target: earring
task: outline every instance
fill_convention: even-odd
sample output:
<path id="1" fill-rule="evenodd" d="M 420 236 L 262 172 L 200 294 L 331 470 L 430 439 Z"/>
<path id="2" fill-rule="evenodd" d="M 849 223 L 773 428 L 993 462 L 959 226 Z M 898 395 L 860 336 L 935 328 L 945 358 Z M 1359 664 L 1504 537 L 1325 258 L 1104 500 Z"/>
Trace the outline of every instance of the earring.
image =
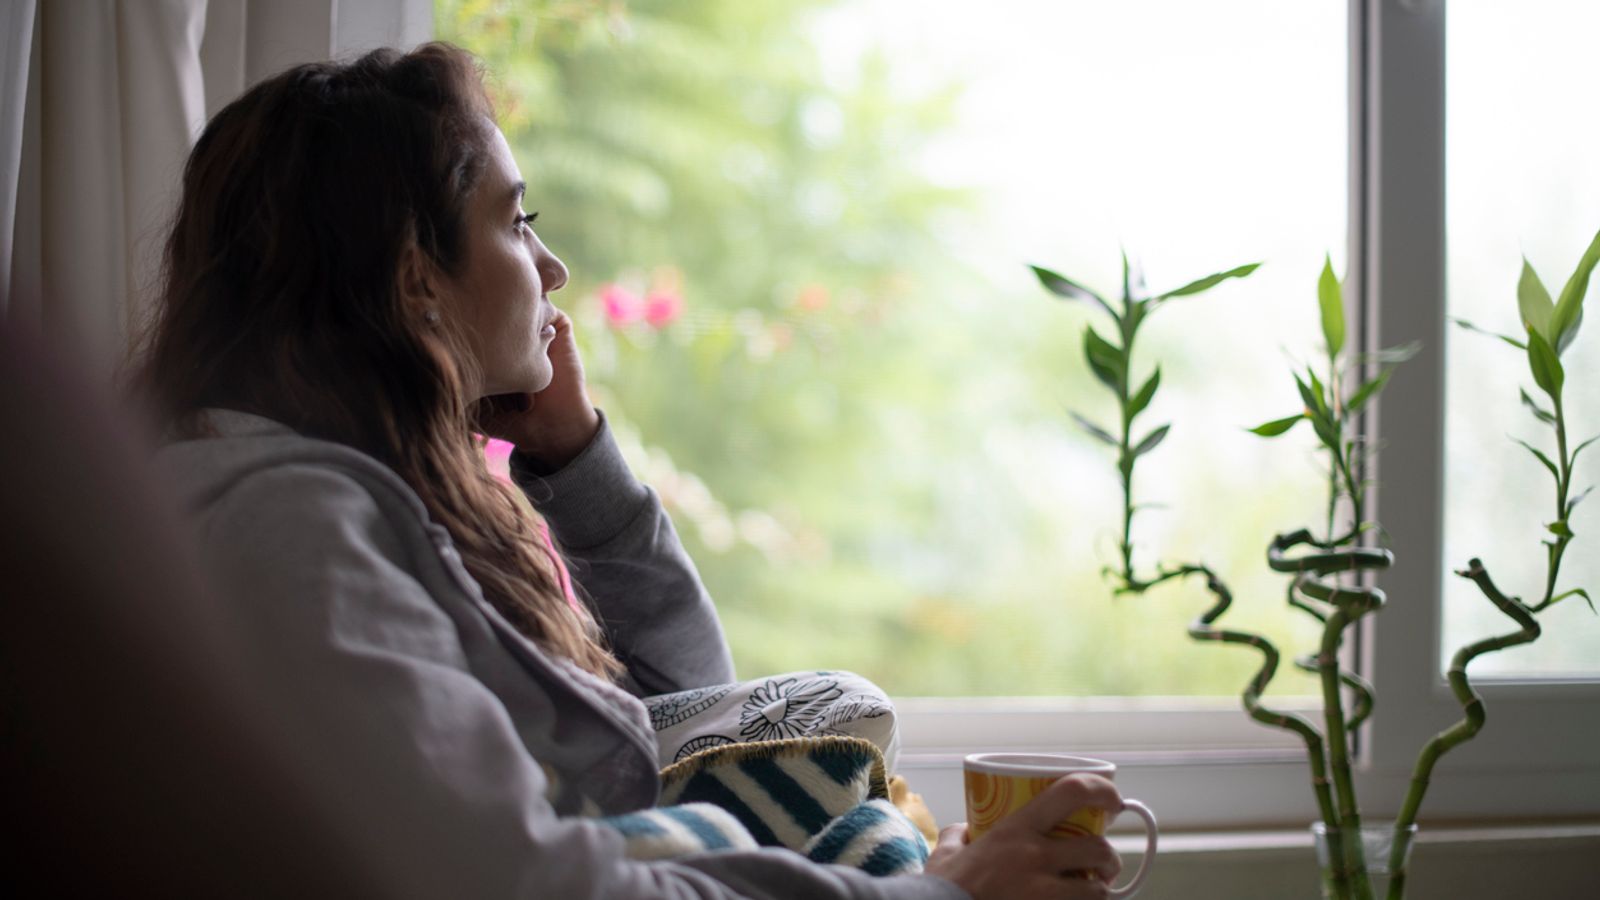
<path id="1" fill-rule="evenodd" d="M 425 312 L 424 318 L 427 324 L 431 326 L 435 326 L 439 323 L 440 319 L 439 313 L 435 310 L 430 309 Z"/>

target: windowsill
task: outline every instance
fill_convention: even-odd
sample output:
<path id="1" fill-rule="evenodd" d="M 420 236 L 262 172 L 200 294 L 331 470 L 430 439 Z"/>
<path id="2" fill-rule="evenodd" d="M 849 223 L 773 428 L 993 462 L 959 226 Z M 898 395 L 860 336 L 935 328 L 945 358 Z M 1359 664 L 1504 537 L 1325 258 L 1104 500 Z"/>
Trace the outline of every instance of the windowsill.
<path id="1" fill-rule="evenodd" d="M 1125 750 L 1092 750 L 1093 756 L 1113 762 L 1122 767 L 1270 764 L 1305 765 L 1304 750 L 1271 748 L 1224 748 L 1219 749 Z M 963 750 L 902 750 L 897 766 L 901 770 L 936 769 L 948 767 L 960 768 L 969 751 Z M 1034 746 L 1025 745 L 1004 748 L 1009 752 L 1060 753 L 1057 746 L 1041 744 Z"/>
<path id="2" fill-rule="evenodd" d="M 1291 834 L 1309 845 L 1308 827 L 1316 812 L 1309 786 L 1304 751 L 1260 748 L 1175 751 L 1149 750 L 1094 750 L 1087 754 L 1111 760 L 1119 766 L 1116 780 L 1124 795 L 1142 800 L 1155 811 L 1165 835 L 1209 835 L 1211 840 L 1246 834 Z M 1468 834 L 1485 828 L 1514 830 L 1494 837 L 1509 840 L 1525 827 L 1595 825 L 1600 821 L 1594 798 L 1600 795 L 1600 775 L 1583 773 L 1552 783 L 1547 773 L 1497 772 L 1458 768 L 1435 777 L 1423 824 L 1449 829 L 1452 840 L 1466 840 Z M 956 822 L 966 818 L 961 746 L 904 747 L 895 769 L 924 800 L 938 822 Z M 1356 770 L 1356 790 L 1369 817 L 1393 816 L 1410 783 L 1411 771 Z M 1113 826 L 1115 834 L 1139 835 L 1139 822 L 1126 816 Z M 1032 749 L 1014 745 L 1005 749 Z"/>
<path id="3" fill-rule="evenodd" d="M 1595 855 L 1600 851 L 1600 820 L 1502 823 L 1478 826 L 1451 825 L 1423 826 L 1409 864 L 1412 877 L 1406 895 L 1413 900 L 1457 900 L 1468 897 L 1576 897 L 1593 895 Z M 1263 830 L 1163 832 L 1142 896 L 1191 900 L 1276 900 L 1316 896 L 1317 870 L 1309 828 Z M 1140 865 L 1145 840 L 1139 835 L 1117 835 L 1110 839 L 1128 872 Z"/>
<path id="4" fill-rule="evenodd" d="M 1481 826 L 1445 826 L 1419 829 L 1416 845 L 1471 846 L 1473 850 L 1500 851 L 1531 843 L 1547 845 L 1553 842 L 1569 842 L 1600 845 L 1600 821 L 1502 824 Z M 1164 833 L 1160 836 L 1158 854 L 1163 855 L 1268 856 L 1283 853 L 1302 854 L 1312 847 L 1312 836 L 1308 828 L 1238 831 L 1207 831 Z M 1146 840 L 1141 834 L 1113 835 L 1110 840 L 1117 852 L 1125 856 L 1142 854 Z"/>

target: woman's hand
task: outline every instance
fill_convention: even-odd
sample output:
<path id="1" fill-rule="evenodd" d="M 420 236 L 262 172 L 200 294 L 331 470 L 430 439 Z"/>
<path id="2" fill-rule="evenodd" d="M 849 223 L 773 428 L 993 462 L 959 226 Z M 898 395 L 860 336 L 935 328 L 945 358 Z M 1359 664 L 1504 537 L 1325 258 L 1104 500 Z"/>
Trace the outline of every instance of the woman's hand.
<path id="1" fill-rule="evenodd" d="M 956 824 L 945 828 L 925 867 L 926 871 L 954 882 L 978 900 L 1030 900 L 1036 898 L 1058 900 L 1099 899 L 1107 897 L 1107 887 L 1121 871 L 1121 861 L 1104 837 L 1048 838 L 1047 833 L 1058 823 L 1080 809 L 1093 806 L 1114 814 L 1122 809 L 1122 800 L 1112 782 L 1091 774 L 1075 774 L 1061 778 L 1019 810 L 1003 819 L 976 841 L 966 844 L 966 824 Z M 1071 873 L 1093 870 L 1100 880 L 1072 877 Z"/>
<path id="2" fill-rule="evenodd" d="M 554 468 L 559 468 L 572 460 L 591 442 L 600 427 L 599 417 L 587 395 L 582 364 L 574 338 L 570 316 L 558 309 L 551 321 L 557 331 L 548 349 L 553 372 L 551 384 L 535 394 L 505 394 L 482 398 L 479 408 L 480 421 L 486 435 L 514 443 L 517 449 Z"/>

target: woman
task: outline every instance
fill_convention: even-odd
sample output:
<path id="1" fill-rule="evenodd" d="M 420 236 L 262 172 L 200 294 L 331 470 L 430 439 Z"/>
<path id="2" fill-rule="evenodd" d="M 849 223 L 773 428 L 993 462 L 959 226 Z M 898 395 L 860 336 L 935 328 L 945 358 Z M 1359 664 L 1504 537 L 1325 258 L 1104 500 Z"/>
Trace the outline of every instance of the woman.
<path id="1" fill-rule="evenodd" d="M 715 853 L 650 864 L 625 859 L 621 839 L 591 817 L 643 809 L 657 801 L 659 748 L 640 697 L 734 681 L 731 661 L 714 609 L 656 497 L 626 470 L 601 413 L 589 404 L 570 320 L 548 302 L 568 273 L 534 233 L 518 168 L 489 108 L 474 60 L 461 50 L 433 43 L 408 54 L 380 50 L 349 64 L 302 65 L 258 85 L 219 113 L 200 137 L 185 170 L 182 201 L 166 250 L 162 298 L 140 356 L 137 383 L 170 433 L 158 463 L 191 505 L 214 586 L 258 671 L 298 675 L 306 720 L 332 734 L 355 723 L 386 738 L 380 765 L 399 772 L 473 852 L 474 876 L 487 892 L 564 897 L 1101 897 L 1104 883 L 1060 874 L 1095 869 L 1108 881 L 1119 865 L 1103 839 L 1047 841 L 1048 826 L 1079 806 L 1121 807 L 1113 786 L 1090 777 L 1064 779 L 1028 810 L 968 847 L 961 826 L 946 829 L 923 875 L 876 879 L 779 850 Z M 511 490 L 490 477 L 474 432 L 513 442 L 513 477 L 568 555 L 589 603 L 570 602 L 560 588 L 556 555 Z"/>

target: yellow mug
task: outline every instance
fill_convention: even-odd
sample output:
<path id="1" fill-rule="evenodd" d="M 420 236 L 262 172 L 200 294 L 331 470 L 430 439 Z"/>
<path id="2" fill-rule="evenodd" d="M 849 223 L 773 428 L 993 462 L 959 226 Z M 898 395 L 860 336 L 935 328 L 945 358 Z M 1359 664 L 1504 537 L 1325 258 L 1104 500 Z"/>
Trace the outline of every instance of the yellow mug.
<path id="1" fill-rule="evenodd" d="M 1091 758 L 1053 754 L 988 753 L 968 755 L 963 762 L 969 839 L 975 840 L 1006 816 L 1022 807 L 1059 778 L 1073 773 L 1090 773 L 1113 781 L 1117 766 L 1110 762 Z M 1146 826 L 1147 846 L 1138 870 L 1127 885 L 1107 890 L 1112 898 L 1131 898 L 1145 878 L 1157 849 L 1158 828 L 1154 815 L 1145 805 L 1135 800 L 1124 800 L 1124 808 L 1142 817 Z M 1104 836 L 1108 822 L 1106 810 L 1085 807 L 1058 824 L 1047 834 L 1053 837 L 1080 836 Z"/>

